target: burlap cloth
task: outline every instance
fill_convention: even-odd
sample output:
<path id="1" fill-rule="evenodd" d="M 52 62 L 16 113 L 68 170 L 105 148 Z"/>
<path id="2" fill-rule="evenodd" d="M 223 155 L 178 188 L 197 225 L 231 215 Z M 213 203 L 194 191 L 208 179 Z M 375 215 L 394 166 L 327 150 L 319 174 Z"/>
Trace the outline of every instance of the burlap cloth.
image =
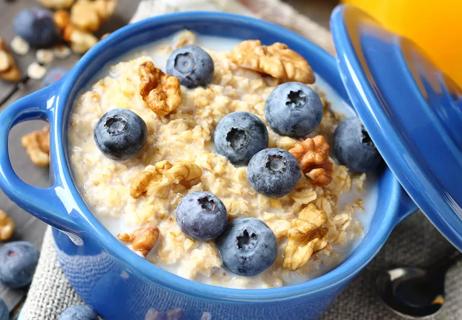
<path id="1" fill-rule="evenodd" d="M 337 319 L 347 320 L 400 319 L 385 307 L 375 293 L 374 280 L 378 271 L 397 266 L 425 266 L 446 255 L 453 249 L 425 218 L 422 214 L 416 213 L 398 226 L 379 254 L 360 275 L 349 285 L 322 318 L 326 320 Z M 158 13 L 190 9 L 231 11 L 246 14 L 253 14 L 285 25 L 296 30 L 328 50 L 332 51 L 331 39 L 328 31 L 297 13 L 290 7 L 275 0 L 243 0 L 237 1 L 215 0 L 192 1 L 186 0 L 147 0 L 142 2 L 134 18 L 136 20 Z M 47 230 L 44 240 L 38 267 L 20 317 L 21 320 L 54 320 L 68 305 L 83 303 L 64 277 L 57 260 L 54 245 L 50 230 Z M 451 320 L 462 319 L 462 262 L 449 271 L 446 281 L 447 300 L 440 313 L 431 319 L 446 319 Z"/>

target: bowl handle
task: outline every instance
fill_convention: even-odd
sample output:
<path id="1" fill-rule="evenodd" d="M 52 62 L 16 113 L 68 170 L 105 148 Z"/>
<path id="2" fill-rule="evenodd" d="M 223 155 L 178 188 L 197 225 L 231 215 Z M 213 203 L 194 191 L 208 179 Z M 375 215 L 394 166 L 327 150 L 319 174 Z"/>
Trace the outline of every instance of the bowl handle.
<path id="1" fill-rule="evenodd" d="M 414 213 L 418 210 L 418 208 L 411 198 L 409 196 L 405 190 L 401 187 L 400 188 L 401 193 L 400 195 L 397 212 L 395 217 L 394 226 L 398 225 L 403 220 L 410 215 Z"/>
<path id="2" fill-rule="evenodd" d="M 59 196 L 63 189 L 57 177 L 55 176 L 51 186 L 44 188 L 36 187 L 26 183 L 20 178 L 17 175 L 12 167 L 9 155 L 8 143 L 9 133 L 12 127 L 18 123 L 29 120 L 38 119 L 47 120 L 50 124 L 50 132 L 53 132 L 53 106 L 57 97 L 56 94 L 59 87 L 59 82 L 33 93 L 18 100 L 0 113 L 0 186 L 8 197 L 24 209 L 42 220 L 46 223 L 65 231 L 78 231 L 79 229 L 75 222 L 68 213 Z"/>

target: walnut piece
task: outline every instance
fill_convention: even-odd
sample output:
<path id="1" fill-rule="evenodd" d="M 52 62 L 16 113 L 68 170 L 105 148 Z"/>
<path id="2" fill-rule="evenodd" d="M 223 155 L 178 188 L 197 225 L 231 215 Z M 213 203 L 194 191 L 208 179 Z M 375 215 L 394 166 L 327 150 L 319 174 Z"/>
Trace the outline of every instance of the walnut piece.
<path id="1" fill-rule="evenodd" d="M 41 4 L 46 7 L 52 9 L 66 9 L 71 7 L 74 1 L 75 0 L 39 0 L 40 4 Z"/>
<path id="2" fill-rule="evenodd" d="M 6 81 L 15 82 L 19 81 L 21 78 L 21 73 L 9 49 L 1 37 L 0 40 L 0 78 Z"/>
<path id="3" fill-rule="evenodd" d="M 183 192 L 200 182 L 200 179 L 202 175 L 202 169 L 193 163 L 180 161 L 173 164 L 167 161 L 161 161 L 153 165 L 147 166 L 144 171 L 136 176 L 131 185 L 130 193 L 133 198 L 138 198 L 144 195 L 155 195 L 159 197 L 166 197 L 169 190 L 172 189 L 178 192 Z"/>
<path id="4" fill-rule="evenodd" d="M 130 244 L 132 249 L 138 252 L 144 256 L 147 256 L 152 249 L 155 245 L 159 237 L 159 229 L 155 226 L 151 224 L 147 224 L 142 226 L 138 229 L 131 233 L 122 233 L 117 236 L 119 240 L 123 241 L 125 243 Z"/>
<path id="5" fill-rule="evenodd" d="M 93 1 L 87 0 L 79 0 L 72 6 L 71 13 L 71 21 L 75 26 L 83 31 L 94 32 L 98 30 L 103 22 L 111 15 L 114 9 L 115 5 L 115 1 L 105 0 L 97 0 Z"/>
<path id="6" fill-rule="evenodd" d="M 45 167 L 49 165 L 49 154 L 50 148 L 49 139 L 49 126 L 45 126 L 44 128 L 40 130 L 34 131 L 22 137 L 21 142 L 22 146 L 24 147 L 32 162 L 36 165 L 41 167 Z"/>
<path id="7" fill-rule="evenodd" d="M 70 15 L 68 11 L 64 10 L 56 10 L 58 11 L 54 12 L 53 17 L 55 24 L 60 31 L 62 32 L 67 26 L 71 24 L 70 19 Z M 66 41 L 70 41 L 69 40 L 65 38 Z"/>
<path id="8" fill-rule="evenodd" d="M 76 19 L 75 16 L 71 16 L 67 11 L 63 10 L 59 10 L 54 13 L 53 17 L 56 25 L 60 31 L 63 39 L 70 44 L 73 51 L 77 53 L 83 53 L 88 50 L 98 42 L 98 40 L 88 29 L 92 28 L 82 28 L 76 25 L 72 19 Z M 97 20 L 101 19 L 97 16 L 95 9 L 93 14 L 86 15 L 86 19 L 92 19 L 96 16 Z M 80 24 L 84 23 L 79 18 Z"/>
<path id="9" fill-rule="evenodd" d="M 159 116 L 165 116 L 175 111 L 181 103 L 181 94 L 180 81 L 175 77 L 166 74 L 159 69 L 155 67 L 154 63 L 150 61 L 146 61 L 140 65 L 139 71 L 141 82 L 140 93 L 149 108 Z"/>
<path id="10" fill-rule="evenodd" d="M 15 225 L 14 221 L 12 219 L 7 213 L 2 210 L 0 210 L 0 241 L 7 241 L 11 239 L 14 233 Z"/>
<path id="11" fill-rule="evenodd" d="M 310 204 L 301 210 L 297 218 L 291 221 L 291 226 L 288 232 L 288 242 L 284 252 L 283 268 L 294 271 L 302 267 L 307 263 L 314 253 L 322 249 L 327 245 L 327 241 L 323 239 L 328 230 L 326 223 L 327 223 L 327 215 L 323 210 L 319 210 L 314 204 Z"/>
<path id="12" fill-rule="evenodd" d="M 238 65 L 245 68 L 269 75 L 283 82 L 292 81 L 297 81 L 305 83 L 314 83 L 315 77 L 313 72 L 309 64 L 301 55 L 290 49 L 285 44 L 277 42 L 269 46 L 262 45 L 259 40 L 247 40 L 242 42 L 233 49 L 230 54 L 231 60 Z"/>
<path id="13" fill-rule="evenodd" d="M 313 184 L 320 186 L 324 186 L 330 183 L 332 179 L 333 165 L 329 158 L 330 147 L 323 135 L 318 135 L 312 138 L 308 138 L 301 142 L 296 143 L 289 151 L 299 162 L 302 170 L 308 178 L 310 178 Z"/>

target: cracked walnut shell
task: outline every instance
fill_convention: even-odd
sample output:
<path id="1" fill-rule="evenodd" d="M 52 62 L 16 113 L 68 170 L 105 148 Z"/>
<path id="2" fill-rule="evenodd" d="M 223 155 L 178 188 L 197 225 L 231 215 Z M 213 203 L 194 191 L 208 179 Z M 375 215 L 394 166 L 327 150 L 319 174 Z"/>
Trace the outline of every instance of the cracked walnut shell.
<path id="1" fill-rule="evenodd" d="M 310 204 L 301 210 L 297 218 L 291 221 L 291 226 L 288 232 L 288 242 L 284 253 L 283 268 L 294 271 L 302 267 L 307 263 L 314 253 L 322 249 L 327 245 L 327 241 L 322 238 L 328 233 L 327 220 L 327 215 L 323 210 L 319 210 L 314 204 Z"/>
<path id="2" fill-rule="evenodd" d="M 300 55 L 289 48 L 285 44 L 277 42 L 269 46 L 262 45 L 259 40 L 247 40 L 242 42 L 231 51 L 230 56 L 232 61 L 241 67 L 265 74 L 267 74 L 283 82 L 295 81 L 312 84 L 315 80 L 315 76 L 308 62 Z"/>
<path id="3" fill-rule="evenodd" d="M 49 132 L 49 126 L 45 126 L 44 128 L 40 130 L 34 131 L 22 137 L 21 142 L 22 146 L 24 147 L 32 162 L 36 165 L 41 167 L 45 167 L 49 165 L 49 156 L 50 148 L 49 139 L 50 141 Z"/>
<path id="4" fill-rule="evenodd" d="M 180 82 L 176 77 L 168 75 L 163 72 L 158 68 L 155 67 L 154 63 L 150 61 L 146 61 L 140 65 L 139 71 L 140 75 L 141 83 L 140 93 L 149 108 L 159 116 L 165 116 L 175 111 L 181 103 L 181 93 Z"/>
<path id="5" fill-rule="evenodd" d="M 332 178 L 333 165 L 329 158 L 330 147 L 325 137 L 321 135 L 318 135 L 312 138 L 308 138 L 301 142 L 296 143 L 289 151 L 299 162 L 302 170 L 306 175 L 315 185 L 324 186 L 331 182 Z"/>
<path id="6" fill-rule="evenodd" d="M 144 171 L 138 174 L 132 182 L 130 192 L 131 196 L 136 199 L 144 195 L 155 195 L 159 197 L 165 197 L 169 190 L 172 188 L 179 192 L 184 191 L 190 188 L 194 185 L 200 182 L 200 178 L 202 175 L 202 169 L 198 166 L 192 163 L 179 161 L 173 164 L 167 161 L 161 161 L 153 165 L 146 167 Z"/>
<path id="7" fill-rule="evenodd" d="M 123 242 L 131 245 L 131 248 L 146 257 L 155 245 L 159 237 L 159 229 L 155 226 L 151 224 L 147 224 L 134 231 L 133 233 L 122 233 L 117 236 L 119 240 L 123 241 Z"/>
<path id="8" fill-rule="evenodd" d="M 11 239 L 14 233 L 15 225 L 14 221 L 12 219 L 7 213 L 2 210 L 0 210 L 0 241 L 7 241 Z"/>

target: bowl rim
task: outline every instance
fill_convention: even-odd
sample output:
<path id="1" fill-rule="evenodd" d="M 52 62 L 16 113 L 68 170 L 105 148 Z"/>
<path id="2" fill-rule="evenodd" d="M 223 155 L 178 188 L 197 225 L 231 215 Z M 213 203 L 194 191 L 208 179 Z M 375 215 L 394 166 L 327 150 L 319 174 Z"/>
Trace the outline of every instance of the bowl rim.
<path id="1" fill-rule="evenodd" d="M 66 127 L 67 121 L 64 117 L 66 106 L 72 104 L 69 99 L 72 89 L 84 72 L 86 65 L 117 42 L 153 27 L 164 24 L 183 24 L 187 21 L 197 21 L 218 24 L 243 25 L 256 31 L 263 31 L 292 43 L 316 53 L 326 63 L 323 67 L 338 78 L 336 86 L 323 77 L 344 99 L 348 99 L 344 91 L 337 69 L 335 59 L 325 51 L 305 38 L 278 25 L 258 19 L 235 14 L 216 12 L 197 11 L 166 14 L 146 19 L 123 27 L 104 39 L 87 52 L 65 77 L 58 89 L 58 98 L 53 112 L 55 116 L 52 127 L 52 146 L 55 152 L 51 153 L 51 164 L 57 180 L 62 184 L 62 188 L 67 191 L 66 199 L 73 203 L 66 209 L 78 223 L 82 230 L 77 231 L 83 238 L 88 237 L 98 242 L 100 246 L 129 270 L 136 269 L 137 275 L 162 286 L 188 295 L 226 302 L 272 302 L 301 297 L 337 287 L 355 275 L 372 259 L 382 246 L 394 226 L 402 191 L 397 181 L 392 175 L 389 169 L 385 169 L 384 175 L 389 175 L 390 203 L 377 231 L 373 236 L 374 241 L 370 241 L 360 250 L 355 249 L 336 267 L 320 276 L 301 283 L 276 288 L 254 289 L 238 289 L 211 285 L 183 278 L 163 269 L 140 257 L 125 246 L 103 226 L 87 206 L 74 181 L 71 167 L 67 157 L 66 136 Z"/>

